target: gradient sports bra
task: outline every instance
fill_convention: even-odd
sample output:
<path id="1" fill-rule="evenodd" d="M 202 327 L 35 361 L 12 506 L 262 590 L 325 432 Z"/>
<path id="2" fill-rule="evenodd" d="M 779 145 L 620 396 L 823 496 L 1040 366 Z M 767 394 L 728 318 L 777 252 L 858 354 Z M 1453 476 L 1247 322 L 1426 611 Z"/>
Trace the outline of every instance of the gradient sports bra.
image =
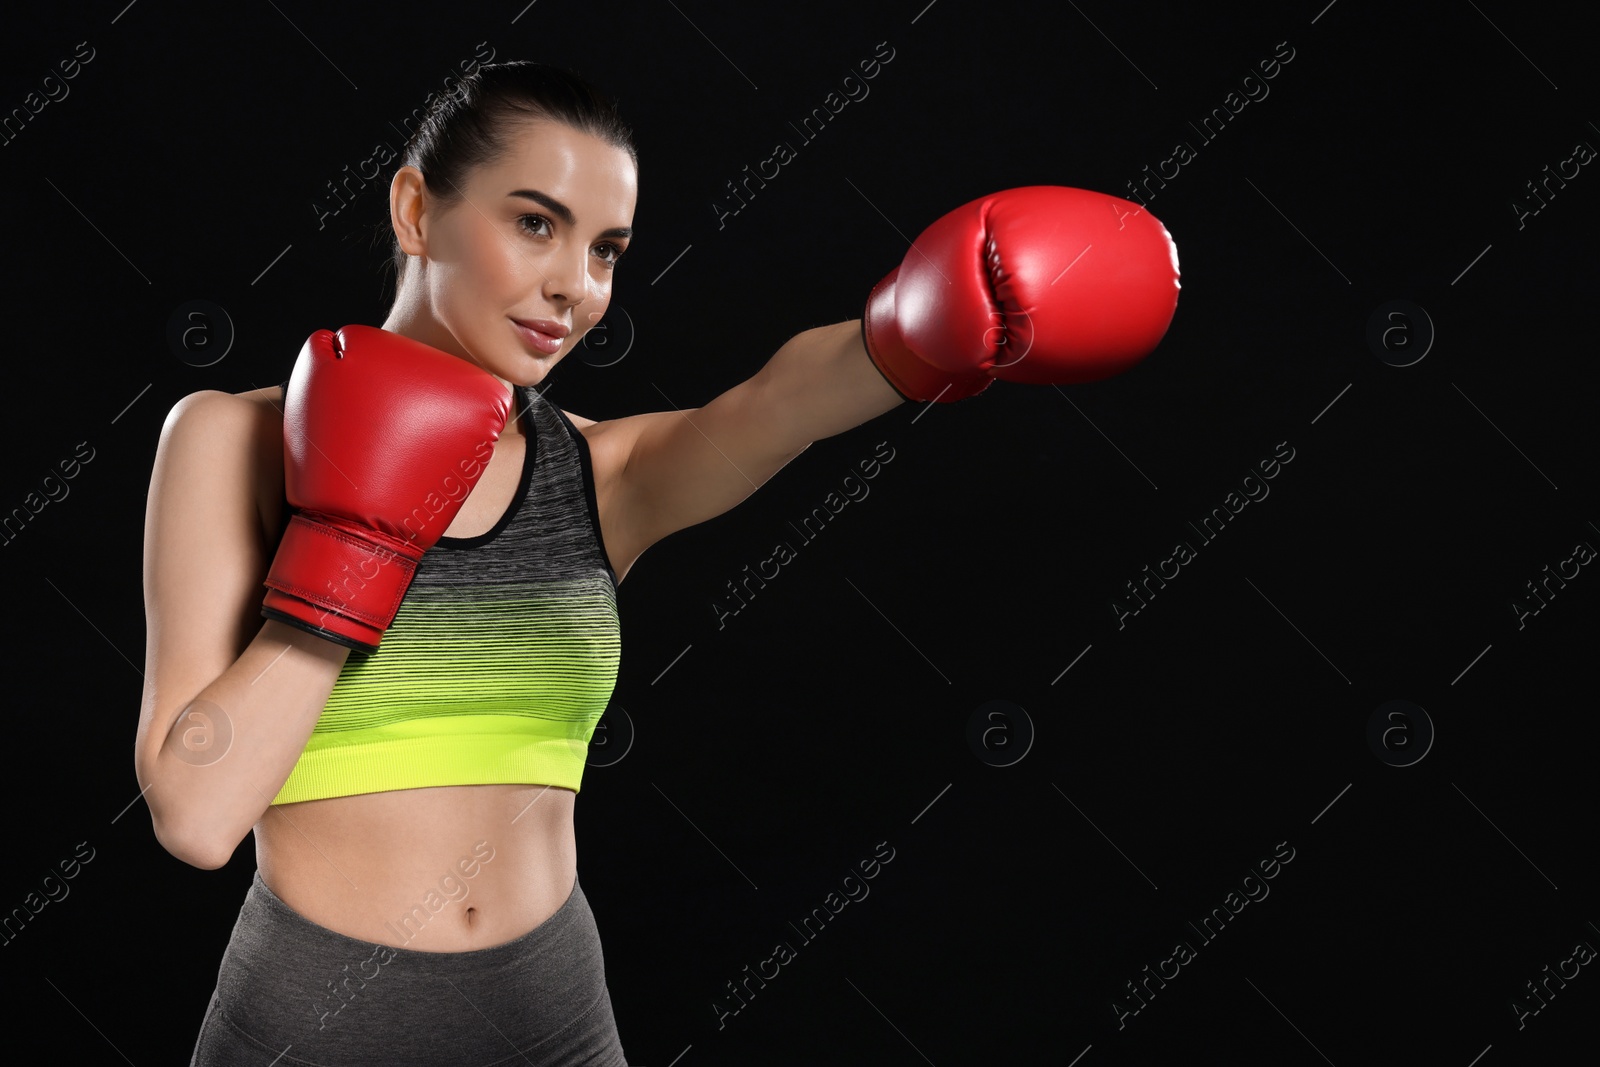
<path id="1" fill-rule="evenodd" d="M 493 528 L 476 537 L 444 537 L 425 553 L 391 627 L 374 654 L 349 656 L 303 751 L 273 805 L 418 787 L 476 784 L 544 784 L 579 790 L 589 742 L 614 690 L 620 662 L 620 630 L 616 599 L 617 581 L 602 546 L 588 443 L 569 419 L 530 387 L 517 386 L 515 399 L 527 440 L 522 475 L 511 504 Z"/>

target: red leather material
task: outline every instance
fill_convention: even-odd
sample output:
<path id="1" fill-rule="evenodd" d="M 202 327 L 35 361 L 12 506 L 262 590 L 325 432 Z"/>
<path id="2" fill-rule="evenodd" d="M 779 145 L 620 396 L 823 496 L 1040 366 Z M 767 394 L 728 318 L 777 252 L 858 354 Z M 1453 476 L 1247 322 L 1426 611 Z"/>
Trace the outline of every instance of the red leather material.
<path id="1" fill-rule="evenodd" d="M 862 322 L 866 347 L 875 365 L 892 387 L 904 397 L 911 400 L 937 399 L 941 402 L 949 402 L 975 395 L 987 388 L 992 379 L 981 373 L 952 375 L 920 359 L 903 341 L 894 311 L 897 268 L 880 281 L 871 292 Z"/>
<path id="2" fill-rule="evenodd" d="M 919 236 L 897 270 L 875 289 L 864 316 L 869 353 L 890 382 L 913 399 L 930 399 L 946 382 L 964 382 L 973 372 L 1016 382 L 1062 384 L 1096 381 L 1123 372 L 1147 356 L 1163 338 L 1174 315 L 1179 292 L 1177 249 L 1165 227 L 1139 204 L 1089 190 L 1052 186 L 1033 186 L 1009 190 L 975 200 L 938 219 Z M 960 399 L 961 388 L 951 387 L 941 399 Z M 879 295 L 886 282 L 893 290 L 892 302 Z"/>
<path id="3" fill-rule="evenodd" d="M 323 329 L 312 334 L 301 350 L 285 398 L 284 437 L 285 495 L 295 510 L 267 576 L 262 613 L 358 650 L 375 651 L 392 622 L 422 556 L 442 536 L 481 477 L 512 410 L 508 385 L 467 361 L 408 338 L 367 326 L 347 326 L 336 334 Z"/>

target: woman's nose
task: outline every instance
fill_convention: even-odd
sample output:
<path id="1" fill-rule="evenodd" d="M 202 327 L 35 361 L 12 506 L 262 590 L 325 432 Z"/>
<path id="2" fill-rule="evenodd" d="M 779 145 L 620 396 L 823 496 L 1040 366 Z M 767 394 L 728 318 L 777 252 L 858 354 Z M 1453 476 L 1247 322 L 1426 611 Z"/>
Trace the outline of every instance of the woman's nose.
<path id="1" fill-rule="evenodd" d="M 575 305 L 582 302 L 588 294 L 585 265 L 586 249 L 569 247 L 561 249 L 547 261 L 545 268 L 544 294 L 548 300 L 565 305 Z"/>

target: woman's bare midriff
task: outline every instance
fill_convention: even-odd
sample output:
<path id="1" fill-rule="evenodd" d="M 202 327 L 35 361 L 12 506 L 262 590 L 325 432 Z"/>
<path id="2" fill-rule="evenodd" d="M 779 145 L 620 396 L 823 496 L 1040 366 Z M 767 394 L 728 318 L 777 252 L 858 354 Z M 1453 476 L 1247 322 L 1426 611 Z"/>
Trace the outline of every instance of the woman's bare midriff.
<path id="1" fill-rule="evenodd" d="M 457 952 L 486 948 L 513 940 L 544 922 L 568 900 L 576 881 L 575 791 L 553 786 L 485 785 L 410 789 L 272 806 L 255 828 L 257 865 L 264 883 L 295 912 L 328 929 L 365 942 L 420 951 Z"/>

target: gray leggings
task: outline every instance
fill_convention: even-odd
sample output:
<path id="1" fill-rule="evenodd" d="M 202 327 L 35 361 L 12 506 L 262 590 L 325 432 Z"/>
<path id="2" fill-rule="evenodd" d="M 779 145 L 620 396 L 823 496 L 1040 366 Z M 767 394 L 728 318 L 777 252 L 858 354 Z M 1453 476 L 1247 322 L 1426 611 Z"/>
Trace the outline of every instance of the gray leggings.
<path id="1" fill-rule="evenodd" d="M 508 943 L 469 952 L 428 952 L 379 946 L 336 933 L 296 913 L 267 887 L 257 871 L 231 935 L 190 1067 L 293 1065 L 316 1067 L 481 1067 L 500 1065 L 627 1067 L 605 981 L 601 943 L 592 910 L 576 882 L 568 900 L 547 921 Z"/>

